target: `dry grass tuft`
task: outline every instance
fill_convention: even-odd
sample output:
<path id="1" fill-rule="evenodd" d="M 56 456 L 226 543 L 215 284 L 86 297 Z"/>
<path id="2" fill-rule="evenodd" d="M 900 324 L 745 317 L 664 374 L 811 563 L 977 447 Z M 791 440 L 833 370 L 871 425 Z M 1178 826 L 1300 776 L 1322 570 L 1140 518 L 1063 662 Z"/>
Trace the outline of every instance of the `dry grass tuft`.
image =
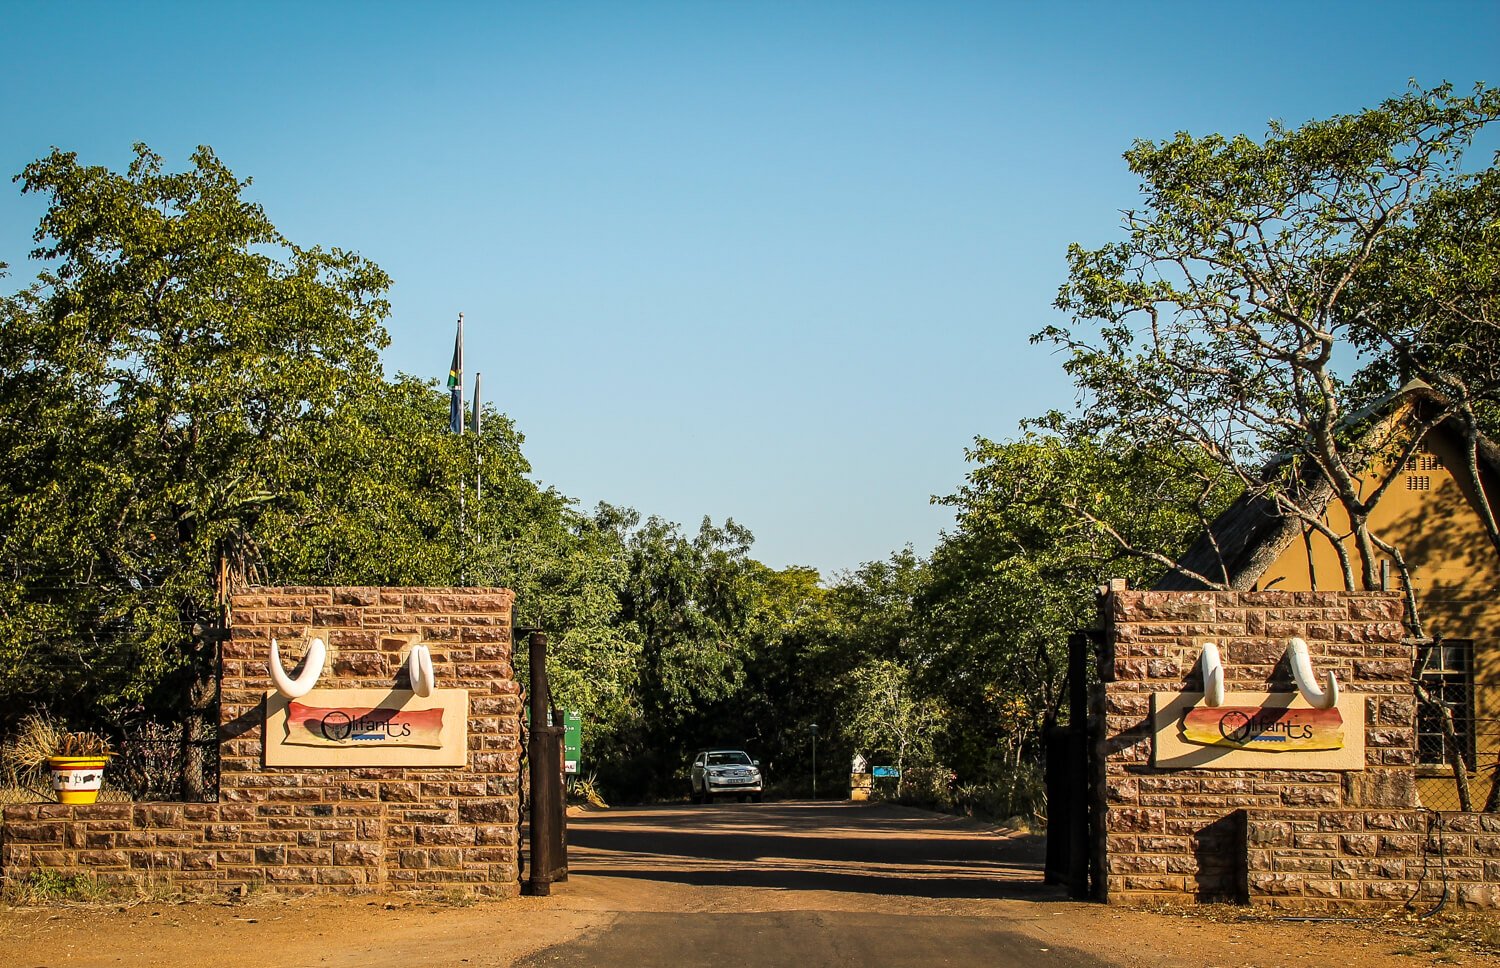
<path id="1" fill-rule="evenodd" d="M 570 799 L 581 799 L 591 806 L 598 809 L 608 809 L 608 804 L 603 798 L 597 783 L 596 776 L 591 774 L 588 778 L 575 778 L 568 783 L 568 792 Z"/>
<path id="2" fill-rule="evenodd" d="M 1406 955 L 1434 954 L 1436 963 L 1463 964 L 1466 955 L 1500 956 L 1500 912 L 1478 909 L 1448 908 L 1428 916 L 1404 911 L 1366 917 L 1329 917 L 1330 922 L 1341 922 L 1400 939 L 1395 953 Z M 1277 912 L 1236 905 L 1205 904 L 1201 905 L 1166 905 L 1148 908 L 1161 915 L 1193 918 L 1223 924 L 1298 920 Z"/>
<path id="3" fill-rule="evenodd" d="M 55 753 L 67 734 L 64 725 L 43 710 L 23 719 L 16 732 L 0 746 L 0 785 L 15 791 L 30 792 L 28 799 L 9 802 L 28 802 L 39 798 L 52 799 L 47 770 L 47 758 Z"/>
<path id="4" fill-rule="evenodd" d="M 7 769 L 19 771 L 45 769 L 47 758 L 55 754 L 68 734 L 64 724 L 45 711 L 39 711 L 28 716 L 22 720 L 18 729 L 0 749 L 0 763 Z"/>
<path id="5" fill-rule="evenodd" d="M 1381 922 L 1388 932 L 1413 941 L 1412 953 L 1427 953 L 1449 956 L 1449 960 L 1467 953 L 1500 956 L 1500 916 L 1496 912 L 1460 909 L 1444 911 L 1427 918 L 1414 915 L 1393 916 Z"/>

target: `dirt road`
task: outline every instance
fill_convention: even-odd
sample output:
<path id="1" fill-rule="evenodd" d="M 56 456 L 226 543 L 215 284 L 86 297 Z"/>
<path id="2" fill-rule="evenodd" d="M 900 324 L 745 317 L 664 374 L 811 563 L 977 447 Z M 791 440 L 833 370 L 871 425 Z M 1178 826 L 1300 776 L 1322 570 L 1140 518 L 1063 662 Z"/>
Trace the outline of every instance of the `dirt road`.
<path id="1" fill-rule="evenodd" d="M 73 966 L 347 966 L 357 968 L 408 966 L 648 966 L 688 964 L 761 966 L 1014 965 L 1269 968 L 1325 968 L 1331 961 L 1380 968 L 1437 964 L 1500 965 L 1499 961 L 1402 937 L 1378 926 L 1187 917 L 1069 902 L 1039 883 L 1040 838 L 994 831 L 980 824 L 897 808 L 833 803 L 782 803 L 618 809 L 575 817 L 571 823 L 572 877 L 548 898 L 522 898 L 464 906 L 394 897 L 298 900 L 255 896 L 240 904 L 164 904 L 0 911 L 0 967 Z"/>

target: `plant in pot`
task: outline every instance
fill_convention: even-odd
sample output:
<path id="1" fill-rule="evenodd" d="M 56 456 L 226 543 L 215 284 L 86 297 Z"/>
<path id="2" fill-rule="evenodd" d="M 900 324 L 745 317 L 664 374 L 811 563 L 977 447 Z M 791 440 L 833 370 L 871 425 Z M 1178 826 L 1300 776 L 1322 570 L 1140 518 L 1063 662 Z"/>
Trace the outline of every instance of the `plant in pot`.
<path id="1" fill-rule="evenodd" d="M 60 803 L 94 803 L 98 797 L 108 759 L 113 755 L 107 739 L 94 732 L 69 732 L 64 735 L 56 752 L 48 756 L 47 761 L 51 775 L 52 787 Z"/>
<path id="2" fill-rule="evenodd" d="M 112 753 L 108 740 L 100 734 L 92 732 L 71 732 L 45 713 L 36 713 L 23 720 L 17 732 L 0 750 L 0 758 L 13 786 L 35 789 L 43 785 L 35 781 L 50 777 L 50 786 L 58 801 L 64 803 L 95 803 L 98 797 L 106 764 Z"/>

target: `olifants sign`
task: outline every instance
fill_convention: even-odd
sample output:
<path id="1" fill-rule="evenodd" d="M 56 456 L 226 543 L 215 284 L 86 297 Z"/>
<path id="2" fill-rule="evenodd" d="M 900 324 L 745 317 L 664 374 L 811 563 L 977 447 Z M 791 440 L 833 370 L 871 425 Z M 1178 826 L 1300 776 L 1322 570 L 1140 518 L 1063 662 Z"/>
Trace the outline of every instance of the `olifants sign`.
<path id="1" fill-rule="evenodd" d="M 1296 693 L 1227 693 L 1224 688 L 1223 669 L 1216 644 L 1204 644 L 1200 661 L 1205 691 L 1153 694 L 1153 765 L 1161 768 L 1363 770 L 1365 766 L 1365 696 L 1341 696 L 1334 673 L 1328 671 L 1321 686 L 1313 675 L 1307 645 L 1297 637 L 1288 642 L 1287 659 L 1297 686 Z"/>
<path id="2" fill-rule="evenodd" d="M 314 689 L 326 663 L 327 650 L 321 638 L 310 639 L 300 675 L 292 679 L 282 668 L 277 642 L 273 639 L 268 671 L 276 689 L 265 694 L 265 765 L 269 767 L 454 767 L 467 765 L 468 690 L 464 689 L 437 689 L 429 648 L 421 643 L 411 645 L 404 663 L 411 688 Z"/>

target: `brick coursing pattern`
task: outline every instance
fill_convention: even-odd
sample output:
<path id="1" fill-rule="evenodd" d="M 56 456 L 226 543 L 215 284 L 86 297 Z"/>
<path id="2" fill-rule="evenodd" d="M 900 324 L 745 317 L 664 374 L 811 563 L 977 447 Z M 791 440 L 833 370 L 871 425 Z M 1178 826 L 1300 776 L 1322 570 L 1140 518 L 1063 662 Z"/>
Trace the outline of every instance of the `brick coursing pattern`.
<path id="1" fill-rule="evenodd" d="M 1094 710 L 1103 722 L 1098 753 L 1106 898 L 1112 903 L 1238 900 L 1303 913 L 1375 910 L 1440 896 L 1445 882 L 1459 904 L 1495 905 L 1500 876 L 1500 818 L 1487 815 L 1445 815 L 1429 836 L 1429 815 L 1418 806 L 1415 778 L 1415 700 L 1410 682 L 1412 649 L 1403 643 L 1402 604 L 1398 593 L 1288 592 L 1155 592 L 1112 589 L 1100 599 L 1105 635 L 1103 686 Z M 1336 672 L 1342 692 L 1366 696 L 1366 767 L 1365 771 L 1157 769 L 1151 765 L 1151 694 L 1202 690 L 1197 661 L 1204 641 L 1220 645 L 1227 691 L 1295 691 L 1283 659 L 1288 636 L 1307 640 L 1316 670 Z"/>
<path id="2" fill-rule="evenodd" d="M 215 891 L 247 883 L 306 893 L 381 890 L 459 890 L 470 894 L 505 895 L 517 893 L 521 696 L 512 665 L 511 616 L 514 595 L 507 590 L 458 588 L 292 588 L 254 589 L 233 599 L 231 636 L 222 649 L 219 803 L 198 804 L 21 805 L 5 807 L 0 828 L 0 874 L 9 879 L 39 868 L 94 872 L 105 882 L 148 882 L 187 891 Z M 262 765 L 265 667 L 271 637 L 297 641 L 310 634 L 325 638 L 330 654 L 319 688 L 375 688 L 404 684 L 400 648 L 415 635 L 430 646 L 439 688 L 468 688 L 470 701 L 468 764 L 462 768 L 267 768 Z"/>

